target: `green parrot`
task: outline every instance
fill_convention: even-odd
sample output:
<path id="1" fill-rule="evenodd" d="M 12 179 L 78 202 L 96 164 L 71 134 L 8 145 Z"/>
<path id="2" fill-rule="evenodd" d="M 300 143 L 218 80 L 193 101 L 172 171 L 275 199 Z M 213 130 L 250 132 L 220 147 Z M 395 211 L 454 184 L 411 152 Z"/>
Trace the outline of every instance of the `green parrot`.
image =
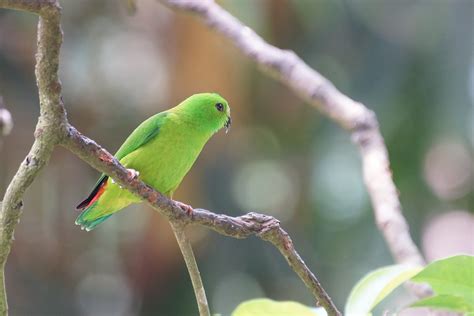
<path id="1" fill-rule="evenodd" d="M 175 107 L 150 117 L 139 125 L 124 142 L 115 155 L 122 165 L 128 169 L 132 177 L 138 177 L 152 187 L 170 198 L 194 163 L 206 143 L 214 133 L 225 126 L 227 132 L 231 124 L 230 108 L 226 100 L 216 93 L 199 93 L 191 96 Z M 76 224 L 89 231 L 93 229 L 113 214 L 133 203 L 139 203 L 141 198 L 122 188 L 106 175 L 102 174 L 89 196 L 76 207 L 83 211 L 76 220 Z M 191 208 L 185 204 L 180 203 L 181 207 L 187 211 Z"/>

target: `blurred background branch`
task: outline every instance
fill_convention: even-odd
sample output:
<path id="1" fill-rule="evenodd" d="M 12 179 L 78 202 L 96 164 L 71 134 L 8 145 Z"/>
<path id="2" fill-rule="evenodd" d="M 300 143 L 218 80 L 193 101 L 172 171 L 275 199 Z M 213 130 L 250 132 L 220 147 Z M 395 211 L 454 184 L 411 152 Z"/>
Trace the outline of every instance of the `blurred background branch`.
<path id="1" fill-rule="evenodd" d="M 39 172 L 48 162 L 55 146 L 59 144 L 70 150 L 99 170 L 111 176 L 126 188 L 139 195 L 171 220 L 176 231 L 176 235 L 191 276 L 201 316 L 210 315 L 202 282 L 189 241 L 185 238 L 183 230 L 187 221 L 193 221 L 193 217 L 182 210 L 170 200 L 137 179 L 130 179 L 127 172 L 113 156 L 92 141 L 81 135 L 68 122 L 61 95 L 61 84 L 58 76 L 60 47 L 62 43 L 62 32 L 60 24 L 61 10 L 58 2 L 46 0 L 37 2 L 4 0 L 0 2 L 0 7 L 36 12 L 40 15 L 38 26 L 38 48 L 36 56 L 37 61 L 35 70 L 40 102 L 40 114 L 35 133 L 35 140 L 30 152 L 21 165 L 8 186 L 1 205 L 0 222 L 0 265 L 2 269 L 0 276 L 3 285 L 0 290 L 0 314 L 8 315 L 7 300 L 4 279 L 5 266 L 13 240 L 13 233 L 21 214 L 23 196 L 27 188 L 32 184 Z M 272 226 L 264 226 L 269 219 L 264 217 L 265 223 L 260 222 L 261 215 L 247 214 L 251 226 L 255 220 L 259 228 L 258 235 L 274 244 L 285 257 L 290 265 L 313 293 L 318 303 L 325 308 L 329 316 L 339 316 L 339 312 L 312 272 L 306 266 L 294 248 L 288 234 L 279 227 L 279 222 L 271 217 Z M 200 212 L 201 220 L 217 231 L 233 231 L 235 235 L 242 235 L 238 228 L 222 217 L 220 221 L 210 221 L 209 217 L 213 219 L 218 216 L 210 212 Z"/>
<path id="2" fill-rule="evenodd" d="M 362 160 L 365 183 L 371 199 L 377 225 L 385 240 L 395 260 L 399 263 L 424 264 L 425 262 L 420 252 L 411 238 L 408 225 L 403 215 L 397 191 L 392 179 L 387 150 L 374 113 L 362 104 L 354 101 L 336 89 L 333 84 L 306 64 L 293 52 L 279 49 L 267 43 L 250 28 L 243 24 L 212 0 L 205 1 L 197 0 L 161 0 L 162 3 L 172 8 L 187 11 L 195 14 L 212 29 L 229 39 L 240 51 L 256 63 L 263 71 L 285 84 L 302 98 L 320 110 L 352 134 L 352 139 L 359 148 Z M 430 293 L 426 288 L 418 288 L 420 297 Z"/>
<path id="3" fill-rule="evenodd" d="M 298 252 L 315 272 L 336 305 L 342 307 L 354 283 L 370 270 L 393 263 L 392 254 L 374 220 L 372 201 L 364 182 L 361 156 L 348 133 L 282 83 L 257 70 L 256 64 L 219 33 L 196 20 L 196 14 L 179 14 L 156 1 L 135 1 L 139 7 L 134 15 L 127 14 L 126 2 L 86 0 L 62 2 L 62 26 L 67 38 L 62 45 L 60 74 L 69 117 L 75 127 L 113 152 L 143 119 L 170 107 L 195 92 L 217 91 L 231 103 L 234 123 L 230 134 L 219 133 L 210 141 L 176 193 L 175 199 L 240 218 L 245 210 L 255 210 L 276 217 L 298 247 Z M 472 104 L 474 99 L 473 4 L 471 0 L 400 2 L 385 0 L 271 0 L 219 0 L 218 4 L 276 47 L 289 48 L 351 98 L 369 106 L 377 115 L 404 215 L 410 224 L 410 234 L 428 261 L 461 252 L 474 254 L 472 239 L 474 219 Z M 113 216 L 102 228 L 86 234 L 74 226 L 74 206 L 90 189 L 100 173 L 59 146 L 25 195 L 21 222 L 15 227 L 15 240 L 5 268 L 11 315 L 196 315 L 195 299 L 183 261 L 167 219 L 143 202 Z M 211 310 L 228 316 L 240 302 L 257 297 L 296 301 L 314 306 L 314 297 L 274 248 L 252 238 L 241 240 L 226 238 L 198 225 L 188 225 L 187 232 L 197 256 Z M 29 151 L 39 111 L 34 69 L 38 15 L 0 9 L 0 89 L 16 126 L 4 140 L 0 160 L 0 190 L 2 194 Z M 414 301 L 411 293 L 400 289 L 373 314 L 396 310 Z M 399 315 L 420 315 L 420 311 L 406 310 Z M 23 0 L 23 4 L 39 3 Z"/>
<path id="4" fill-rule="evenodd" d="M 0 96 L 0 142 L 1 140 L 1 136 L 7 136 L 11 131 L 13 127 L 13 121 L 12 117 L 10 113 L 5 107 L 4 101 L 2 96 Z"/>
<path id="5" fill-rule="evenodd" d="M 134 15 L 136 13 L 137 9 L 137 5 L 136 1 L 138 0 L 122 0 L 126 2 L 125 4 L 127 12 L 130 15 Z"/>
<path id="6" fill-rule="evenodd" d="M 0 152 L 2 149 L 3 141 L 3 137 L 7 136 L 11 131 L 13 127 L 13 121 L 12 117 L 10 113 L 5 107 L 4 101 L 2 96 L 0 96 Z"/>

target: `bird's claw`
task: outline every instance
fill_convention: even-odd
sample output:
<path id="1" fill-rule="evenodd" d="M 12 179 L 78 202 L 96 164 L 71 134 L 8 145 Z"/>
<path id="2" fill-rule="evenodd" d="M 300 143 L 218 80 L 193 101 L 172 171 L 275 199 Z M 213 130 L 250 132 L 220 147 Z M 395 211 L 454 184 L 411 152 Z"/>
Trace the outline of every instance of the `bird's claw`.
<path id="1" fill-rule="evenodd" d="M 127 169 L 128 177 L 130 180 L 134 180 L 134 179 L 138 178 L 139 174 L 140 174 L 139 171 L 132 169 Z"/>
<path id="2" fill-rule="evenodd" d="M 179 208 L 180 208 L 185 212 L 186 212 L 188 216 L 192 216 L 191 215 L 193 211 L 193 207 L 184 203 L 177 201 L 175 201 L 175 202 Z"/>

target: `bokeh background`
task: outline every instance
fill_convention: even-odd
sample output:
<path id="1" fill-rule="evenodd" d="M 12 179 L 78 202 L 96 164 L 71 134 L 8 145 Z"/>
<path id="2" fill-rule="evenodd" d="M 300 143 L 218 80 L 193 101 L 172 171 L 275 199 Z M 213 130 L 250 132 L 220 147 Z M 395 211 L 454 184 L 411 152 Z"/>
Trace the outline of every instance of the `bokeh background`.
<path id="1" fill-rule="evenodd" d="M 293 238 L 298 250 L 341 309 L 353 284 L 368 271 L 393 262 L 382 237 L 376 229 L 366 189 L 362 181 L 360 159 L 347 134 L 286 88 L 261 73 L 226 40 L 213 33 L 189 15 L 173 12 L 155 1 L 140 0 L 136 15 L 128 15 L 124 1 L 62 0 L 64 37 L 60 73 L 69 120 L 81 131 L 114 152 L 134 127 L 147 117 L 172 106 L 195 92 L 217 91 L 230 101 L 234 123 L 230 134 L 219 133 L 213 137 L 174 197 L 186 203 L 236 216 L 252 210 L 277 216 Z M 298 53 L 306 62 L 334 82 L 345 93 L 375 110 L 389 150 L 393 173 L 412 235 L 429 260 L 460 252 L 474 253 L 473 183 L 474 1 L 468 0 L 383 1 L 379 0 L 227 0 L 220 3 L 271 43 Z M 26 194 L 24 212 L 15 233 L 15 242 L 7 265 L 7 285 L 11 315 L 197 315 L 194 298 L 187 272 L 168 223 L 146 205 L 136 205 L 116 215 L 89 234 L 74 226 L 76 204 L 88 194 L 99 173 L 64 149 L 57 149 L 47 167 Z M 242 300 L 259 297 L 313 303 L 308 291 L 275 249 L 258 239 L 234 240 L 197 227 L 190 231 L 213 312 L 228 315 Z M 0 195 L 5 188 L 30 147 L 39 107 L 34 75 L 37 18 L 32 14 L 0 10 L 0 92 L 16 123 L 0 150 Z M 410 298 L 401 289 L 384 306 L 400 306 Z"/>

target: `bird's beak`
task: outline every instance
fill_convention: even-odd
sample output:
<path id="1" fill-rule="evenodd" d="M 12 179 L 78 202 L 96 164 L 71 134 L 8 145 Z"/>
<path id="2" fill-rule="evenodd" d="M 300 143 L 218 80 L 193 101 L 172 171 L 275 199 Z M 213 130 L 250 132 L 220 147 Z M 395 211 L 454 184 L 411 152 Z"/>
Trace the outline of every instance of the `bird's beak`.
<path id="1" fill-rule="evenodd" d="M 227 134 L 230 129 L 232 122 L 231 118 L 229 115 L 228 118 L 224 125 L 225 127 L 225 131 Z"/>

